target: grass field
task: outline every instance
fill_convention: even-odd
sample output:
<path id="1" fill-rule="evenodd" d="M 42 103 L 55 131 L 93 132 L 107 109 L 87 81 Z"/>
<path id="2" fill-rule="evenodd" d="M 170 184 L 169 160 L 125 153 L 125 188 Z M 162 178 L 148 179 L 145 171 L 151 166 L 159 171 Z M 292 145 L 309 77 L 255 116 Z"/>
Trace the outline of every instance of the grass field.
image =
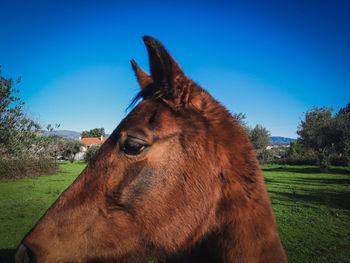
<path id="1" fill-rule="evenodd" d="M 263 171 L 273 206 L 279 226 L 279 230 L 282 242 L 286 250 L 289 262 L 350 262 L 350 176 L 345 168 L 333 168 L 328 174 L 320 174 L 318 168 L 313 166 L 297 166 L 263 165 Z M 46 210 L 86 166 L 82 163 L 63 163 L 59 174 L 34 178 L 29 178 L 14 180 L 1 180 L 0 188 L 0 262 L 10 262 L 16 247 L 26 232 L 30 229 Z"/>
<path id="2" fill-rule="evenodd" d="M 334 168 L 327 174 L 320 174 L 318 167 L 306 166 L 292 166 L 264 165 L 263 172 L 276 217 L 278 222 L 280 235 L 287 254 L 289 262 L 350 262 L 350 176 L 345 168 Z"/>
<path id="3" fill-rule="evenodd" d="M 40 218 L 47 209 L 68 186 L 69 186 L 85 167 L 85 164 L 81 162 L 76 162 L 73 164 L 65 162 L 59 165 L 61 172 L 55 175 L 43 176 L 36 178 L 28 178 L 13 180 L 1 180 L 0 185 L 0 263 L 13 262 L 9 259 L 23 237 L 34 225 Z"/>

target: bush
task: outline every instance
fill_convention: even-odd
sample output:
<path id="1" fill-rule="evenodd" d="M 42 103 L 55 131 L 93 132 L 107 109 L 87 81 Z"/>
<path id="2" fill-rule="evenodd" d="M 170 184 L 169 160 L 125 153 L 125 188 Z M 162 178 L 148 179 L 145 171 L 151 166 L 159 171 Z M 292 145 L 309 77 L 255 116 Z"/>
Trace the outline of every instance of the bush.
<path id="1" fill-rule="evenodd" d="M 333 156 L 331 159 L 331 165 L 334 166 L 348 166 L 348 160 L 347 158 L 343 156 L 339 157 L 337 156 Z"/>
<path id="2" fill-rule="evenodd" d="M 45 174 L 49 174 L 57 172 L 58 166 L 53 160 L 49 159 L 26 159 L 22 160 L 14 159 L 4 159 L 0 161 L 0 178 L 9 178 L 13 179 L 25 177 L 34 177 Z"/>
<path id="3" fill-rule="evenodd" d="M 75 160 L 75 155 L 80 152 L 81 149 L 84 145 L 81 141 L 75 140 L 66 139 L 64 142 L 62 154 L 63 158 L 70 161 L 72 164 Z"/>
<path id="4" fill-rule="evenodd" d="M 317 165 L 318 163 L 316 157 L 313 157 L 309 155 L 305 156 L 296 156 L 294 157 L 288 156 L 284 158 L 278 159 L 280 160 L 276 160 L 272 163 L 278 164 L 285 165 Z"/>
<path id="5" fill-rule="evenodd" d="M 278 160 L 274 160 L 276 161 L 274 163 L 278 164 L 295 165 L 316 165 L 318 164 L 317 157 L 311 152 L 304 149 L 299 140 L 298 141 L 290 143 L 290 148 L 286 150 L 285 154 L 280 156 L 283 157 Z"/>
<path id="6" fill-rule="evenodd" d="M 274 157 L 272 152 L 268 150 L 264 149 L 265 150 L 258 150 L 257 153 L 257 157 L 260 163 L 260 164 L 264 164 L 273 163 Z"/>
<path id="7" fill-rule="evenodd" d="M 89 163 L 100 148 L 102 144 L 97 144 L 90 146 L 90 147 L 86 152 L 84 156 L 84 161 L 85 163 Z"/>

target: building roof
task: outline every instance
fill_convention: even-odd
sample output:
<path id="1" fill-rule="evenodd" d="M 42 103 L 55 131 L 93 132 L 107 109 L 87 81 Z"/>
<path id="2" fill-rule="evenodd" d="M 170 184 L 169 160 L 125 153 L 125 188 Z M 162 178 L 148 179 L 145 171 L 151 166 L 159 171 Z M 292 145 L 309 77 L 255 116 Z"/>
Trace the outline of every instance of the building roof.
<path id="1" fill-rule="evenodd" d="M 94 144 L 98 144 L 103 143 L 109 138 L 107 137 L 103 137 L 101 142 L 101 138 L 99 137 L 89 137 L 85 138 L 82 138 L 81 140 L 83 144 L 84 142 L 85 146 L 89 147 Z"/>

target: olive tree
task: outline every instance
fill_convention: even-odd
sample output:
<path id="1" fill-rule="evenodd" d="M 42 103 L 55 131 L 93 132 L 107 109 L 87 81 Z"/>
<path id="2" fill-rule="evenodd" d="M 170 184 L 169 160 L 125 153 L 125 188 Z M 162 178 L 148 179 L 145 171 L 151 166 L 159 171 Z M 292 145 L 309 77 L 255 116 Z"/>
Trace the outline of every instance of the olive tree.
<path id="1" fill-rule="evenodd" d="M 257 150 L 261 150 L 266 148 L 266 146 L 268 146 L 270 142 L 270 132 L 265 128 L 260 125 L 256 125 L 250 132 L 250 138 L 254 148 Z"/>
<path id="2" fill-rule="evenodd" d="M 350 104 L 349 102 L 345 108 L 341 108 L 335 117 L 340 130 L 340 134 L 338 142 L 336 145 L 336 148 L 339 154 L 343 156 L 347 161 L 347 162 L 350 169 Z"/>
<path id="3" fill-rule="evenodd" d="M 303 146 L 310 151 L 314 153 L 317 158 L 319 164 L 322 171 L 325 172 L 328 170 L 330 163 L 331 157 L 339 151 L 339 141 L 343 134 L 342 125 L 339 118 L 334 117 L 332 113 L 333 109 L 332 108 L 324 107 L 319 108 L 315 106 L 310 110 L 305 113 L 305 118 L 301 122 L 298 128 L 297 132 L 300 137 L 300 141 Z"/>
<path id="4" fill-rule="evenodd" d="M 37 132 L 39 131 L 40 127 L 35 121 L 28 117 L 23 108 L 24 104 L 18 96 L 19 90 L 14 88 L 15 82 L 10 78 L 3 77 L 0 66 L 0 154 L 2 158 L 21 158 L 25 155 L 31 154 L 31 150 L 33 142 L 37 137 Z M 19 77 L 16 83 L 20 81 Z"/>

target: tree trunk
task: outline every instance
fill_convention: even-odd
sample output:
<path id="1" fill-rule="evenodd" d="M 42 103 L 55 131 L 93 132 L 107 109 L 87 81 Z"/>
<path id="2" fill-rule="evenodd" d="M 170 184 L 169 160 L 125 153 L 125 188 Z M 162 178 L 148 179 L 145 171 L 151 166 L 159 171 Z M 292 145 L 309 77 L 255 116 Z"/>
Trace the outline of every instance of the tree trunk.
<path id="1" fill-rule="evenodd" d="M 327 173 L 329 170 L 329 164 L 330 166 L 329 159 L 330 159 L 329 155 L 326 150 L 327 149 L 323 149 L 318 155 L 318 160 L 320 167 L 321 172 L 323 173 Z"/>

